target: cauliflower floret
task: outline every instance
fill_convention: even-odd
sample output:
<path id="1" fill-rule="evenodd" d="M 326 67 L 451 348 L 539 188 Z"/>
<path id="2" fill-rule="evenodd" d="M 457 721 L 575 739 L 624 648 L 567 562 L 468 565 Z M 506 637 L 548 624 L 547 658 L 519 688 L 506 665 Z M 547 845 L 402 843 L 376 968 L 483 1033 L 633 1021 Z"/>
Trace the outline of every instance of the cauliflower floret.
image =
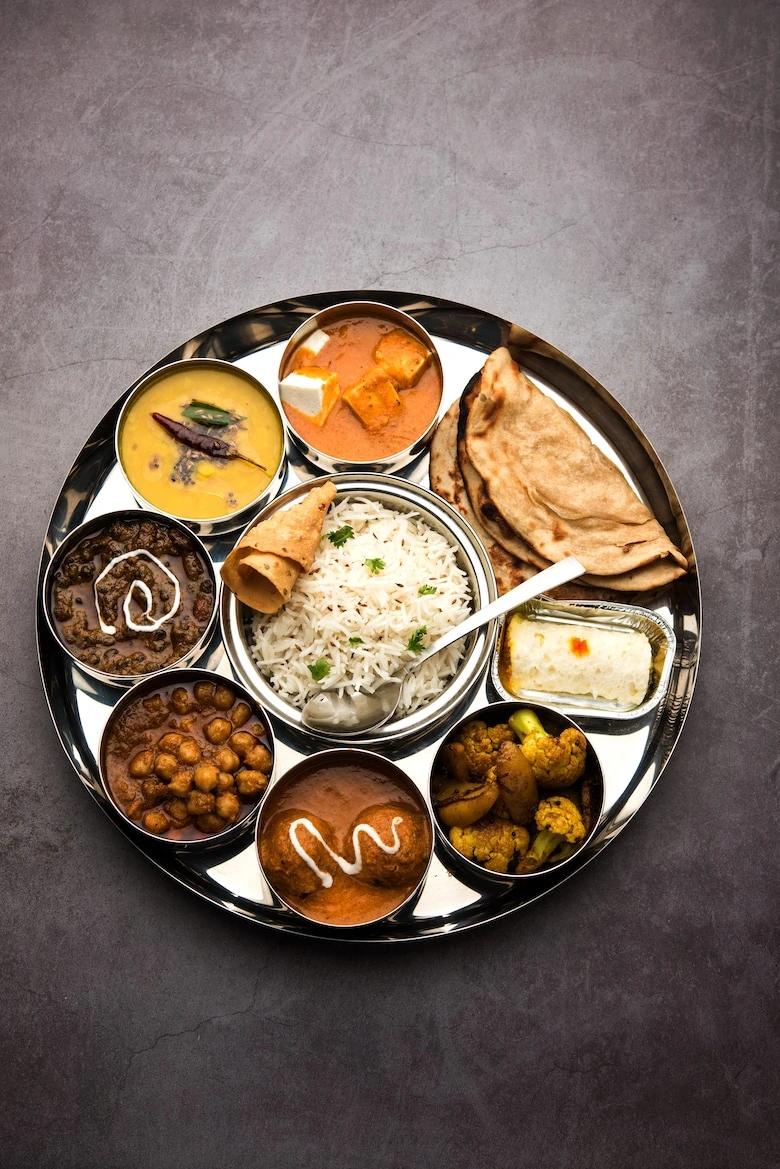
<path id="1" fill-rule="evenodd" d="M 524 856 L 529 846 L 530 836 L 526 829 L 509 821 L 488 817 L 466 828 L 452 827 L 449 834 L 450 840 L 455 849 L 464 856 L 481 864 L 488 870 L 499 873 L 507 873 L 511 865 Z"/>
<path id="2" fill-rule="evenodd" d="M 539 786 L 547 788 L 567 787 L 577 781 L 584 772 L 587 746 L 585 737 L 579 729 L 572 727 L 565 728 L 558 737 L 547 732 L 534 712 L 526 709 L 513 714 L 510 719 L 510 728 L 520 737 L 522 750 L 532 767 Z"/>
<path id="3" fill-rule="evenodd" d="M 522 744 L 522 750 L 532 767 L 539 786 L 550 788 L 566 787 L 574 783 L 583 774 L 586 752 L 586 741 L 582 732 L 574 728 L 565 728 L 559 736 L 535 733 L 526 736 Z"/>
<path id="4" fill-rule="evenodd" d="M 562 846 L 579 844 L 585 837 L 586 833 L 581 814 L 574 803 L 564 796 L 553 796 L 539 802 L 535 815 L 535 822 L 539 831 L 517 872 L 534 872 L 550 859 L 563 859 L 575 850 L 568 848 L 560 855 L 556 851 Z"/>
<path id="5" fill-rule="evenodd" d="M 517 742 L 516 736 L 507 724 L 499 724 L 489 727 L 481 720 L 472 720 L 463 729 L 455 740 L 445 744 L 442 750 L 442 759 L 449 774 L 458 781 L 465 782 L 484 778 L 495 762 L 500 747 L 503 742 Z"/>

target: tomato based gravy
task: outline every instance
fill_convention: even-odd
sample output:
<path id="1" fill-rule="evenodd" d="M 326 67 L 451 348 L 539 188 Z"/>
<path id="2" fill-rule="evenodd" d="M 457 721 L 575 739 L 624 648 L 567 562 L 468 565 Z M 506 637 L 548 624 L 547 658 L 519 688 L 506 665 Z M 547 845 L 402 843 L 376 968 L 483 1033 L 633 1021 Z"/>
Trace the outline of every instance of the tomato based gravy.
<path id="1" fill-rule="evenodd" d="M 281 405 L 294 428 L 307 443 L 323 453 L 355 462 L 366 462 L 396 454 L 411 445 L 426 432 L 436 416 L 442 397 L 442 378 L 438 358 L 416 338 L 393 322 L 372 316 L 347 318 L 318 332 L 320 342 L 327 333 L 327 342 L 311 351 L 305 341 L 294 350 L 280 372 Z M 322 393 L 334 396 L 314 399 L 313 414 L 296 407 L 285 393 L 284 378 L 297 372 L 322 381 L 325 373 L 336 374 L 334 391 L 329 384 Z"/>
<path id="2" fill-rule="evenodd" d="M 152 835 L 179 842 L 196 841 L 215 835 L 246 819 L 266 790 L 273 762 L 267 730 L 254 711 L 227 680 L 173 678 L 167 682 L 131 698 L 108 725 L 101 752 L 101 771 L 115 803 L 132 822 Z"/>

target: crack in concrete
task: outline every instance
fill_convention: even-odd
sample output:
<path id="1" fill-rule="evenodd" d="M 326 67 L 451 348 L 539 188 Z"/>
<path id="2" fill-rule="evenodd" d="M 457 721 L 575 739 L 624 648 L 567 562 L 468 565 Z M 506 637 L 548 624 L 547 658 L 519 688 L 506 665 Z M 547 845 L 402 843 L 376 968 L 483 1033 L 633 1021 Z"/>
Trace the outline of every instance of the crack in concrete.
<path id="1" fill-rule="evenodd" d="M 472 249 L 462 249 L 459 253 L 452 255 L 441 254 L 423 262 L 404 269 L 383 271 L 370 276 L 369 283 L 424 270 L 438 263 L 447 262 L 454 263 L 466 257 L 489 253 L 489 252 L 526 250 L 540 245 L 567 230 L 578 225 L 585 218 L 587 213 L 577 219 L 569 221 L 544 236 L 526 243 L 502 244 L 494 244 Z"/>

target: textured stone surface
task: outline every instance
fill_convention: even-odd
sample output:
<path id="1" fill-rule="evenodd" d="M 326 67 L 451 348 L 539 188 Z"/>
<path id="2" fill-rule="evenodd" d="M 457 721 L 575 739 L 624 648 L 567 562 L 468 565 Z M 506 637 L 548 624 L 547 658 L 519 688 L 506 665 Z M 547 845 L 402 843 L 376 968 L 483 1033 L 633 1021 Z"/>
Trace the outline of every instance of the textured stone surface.
<path id="1" fill-rule="evenodd" d="M 777 449 L 778 8 L 766 0 L 519 2 L 230 2 L 40 0 L 3 5 L 0 20 L 0 389 L 3 430 L 2 680 L 7 702 L 4 737 L 0 1162 L 5 1169 L 123 1169 L 241 1165 L 374 1167 L 591 1165 L 771 1168 L 778 1164 L 777 1067 L 778 486 Z M 279 938 L 208 907 L 164 877 L 119 836 L 74 778 L 49 719 L 35 661 L 34 598 L 40 545 L 58 489 L 82 442 L 116 398 L 147 366 L 208 325 L 268 300 L 329 288 L 407 289 L 477 304 L 548 338 L 600 379 L 635 416 L 662 457 L 688 513 L 704 582 L 705 646 L 697 692 L 680 746 L 653 796 L 621 837 L 576 880 L 518 917 L 440 944 L 366 951 Z"/>

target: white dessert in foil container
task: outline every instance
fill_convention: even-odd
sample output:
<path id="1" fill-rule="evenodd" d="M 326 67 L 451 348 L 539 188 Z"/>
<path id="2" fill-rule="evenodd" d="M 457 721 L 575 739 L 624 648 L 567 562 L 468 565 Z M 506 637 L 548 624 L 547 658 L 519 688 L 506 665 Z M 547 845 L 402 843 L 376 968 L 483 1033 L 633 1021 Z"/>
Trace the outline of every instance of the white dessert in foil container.
<path id="1" fill-rule="evenodd" d="M 492 661 L 491 680 L 501 697 L 546 703 L 582 715 L 627 719 L 639 718 L 660 703 L 667 689 L 676 647 L 676 636 L 666 621 L 651 610 L 618 603 L 595 601 L 559 602 L 538 597 L 505 617 Z"/>

